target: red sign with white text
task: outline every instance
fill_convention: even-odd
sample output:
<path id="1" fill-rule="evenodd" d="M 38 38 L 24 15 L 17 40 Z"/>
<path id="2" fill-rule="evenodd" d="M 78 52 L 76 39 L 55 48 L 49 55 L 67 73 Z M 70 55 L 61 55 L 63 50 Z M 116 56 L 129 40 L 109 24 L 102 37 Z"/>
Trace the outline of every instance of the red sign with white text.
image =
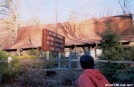
<path id="1" fill-rule="evenodd" d="M 46 29 L 43 29 L 42 41 L 42 45 L 41 49 L 44 50 L 51 51 L 60 52 L 64 52 L 65 42 L 65 37 L 56 33 Z"/>

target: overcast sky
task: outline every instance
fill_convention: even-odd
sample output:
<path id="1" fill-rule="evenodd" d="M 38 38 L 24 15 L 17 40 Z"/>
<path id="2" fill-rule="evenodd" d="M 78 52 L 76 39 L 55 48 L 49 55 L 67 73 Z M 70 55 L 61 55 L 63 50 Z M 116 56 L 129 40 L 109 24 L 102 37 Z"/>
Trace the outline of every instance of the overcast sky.
<path id="1" fill-rule="evenodd" d="M 21 8 L 20 13 L 21 11 L 20 18 L 22 20 L 28 20 L 34 16 L 38 17 L 43 23 L 52 23 L 56 22 L 56 13 L 57 15 L 57 22 L 65 22 L 69 18 L 69 14 L 71 11 L 75 11 L 78 13 L 76 14 L 82 15 L 77 19 L 80 20 L 84 20 L 86 19 L 82 13 L 84 14 L 85 13 L 90 14 L 90 18 L 89 16 L 88 19 L 91 18 L 96 17 L 100 17 L 100 15 L 108 13 L 107 16 L 115 15 L 119 15 L 122 14 L 122 11 L 120 6 L 118 2 L 118 0 L 27 0 L 21 0 Z M 56 2 L 56 1 L 57 1 L 57 5 Z"/>

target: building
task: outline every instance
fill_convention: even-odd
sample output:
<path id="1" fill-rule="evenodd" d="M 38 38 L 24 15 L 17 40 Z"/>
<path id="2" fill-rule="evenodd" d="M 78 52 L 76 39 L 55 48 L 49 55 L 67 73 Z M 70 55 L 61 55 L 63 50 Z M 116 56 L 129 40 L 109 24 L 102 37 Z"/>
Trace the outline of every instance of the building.
<path id="1" fill-rule="evenodd" d="M 45 29 L 52 30 L 50 31 L 56 32 L 61 35 L 65 36 L 65 50 L 70 52 L 71 50 L 75 50 L 76 52 L 75 48 L 80 48 L 79 53 L 81 53 L 85 51 L 85 48 L 83 47 L 87 47 L 88 49 L 87 53 L 93 52 L 96 56 L 96 46 L 99 45 L 99 41 L 101 40 L 100 34 L 104 32 L 107 28 L 107 23 L 110 24 L 111 28 L 121 36 L 121 40 L 122 44 L 127 45 L 133 45 L 134 39 L 134 31 L 133 26 L 132 15 L 131 14 L 127 14 L 125 15 L 121 15 L 106 17 L 100 18 L 96 18 L 88 20 L 73 22 L 68 22 L 53 24 L 48 24 L 40 26 L 29 26 L 21 27 L 18 29 L 17 36 L 18 34 L 17 38 L 13 44 L 3 47 L 2 50 L 11 51 L 17 51 L 17 49 L 25 50 L 33 48 L 41 48 L 42 42 L 42 30 Z M 90 51 L 93 50 L 95 51 Z"/>

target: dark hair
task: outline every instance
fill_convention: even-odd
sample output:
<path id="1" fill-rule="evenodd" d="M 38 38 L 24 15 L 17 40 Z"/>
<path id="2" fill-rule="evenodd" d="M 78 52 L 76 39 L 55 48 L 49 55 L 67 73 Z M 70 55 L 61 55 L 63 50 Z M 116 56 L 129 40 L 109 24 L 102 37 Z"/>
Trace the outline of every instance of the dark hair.
<path id="1" fill-rule="evenodd" d="M 92 56 L 88 55 L 82 55 L 80 58 L 80 63 L 83 69 L 94 69 L 94 60 Z"/>

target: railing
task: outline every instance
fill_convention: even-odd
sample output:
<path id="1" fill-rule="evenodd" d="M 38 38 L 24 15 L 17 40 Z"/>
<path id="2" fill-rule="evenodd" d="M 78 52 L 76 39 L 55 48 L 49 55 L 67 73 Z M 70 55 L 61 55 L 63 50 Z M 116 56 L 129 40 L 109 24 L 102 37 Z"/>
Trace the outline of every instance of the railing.
<path id="1" fill-rule="evenodd" d="M 68 58 L 66 59 L 39 59 L 25 60 L 19 60 L 20 63 L 35 62 L 39 62 L 52 61 L 58 62 L 58 64 L 57 68 L 43 69 L 39 69 L 42 70 L 50 71 L 61 70 L 68 70 L 75 69 L 80 70 L 81 69 L 79 63 L 79 59 L 72 59 Z M 112 60 L 109 62 L 114 63 L 119 63 L 130 64 L 134 64 L 134 61 L 112 61 Z M 2 62 L 7 62 L 8 63 L 8 67 L 11 67 L 12 64 L 11 63 L 12 59 L 10 58 L 7 59 L 9 60 L 1 61 L 0 60 L 0 64 Z M 63 62 L 64 61 L 68 62 L 68 68 L 61 68 L 61 62 Z M 101 62 L 103 63 L 107 63 L 110 61 L 106 60 L 95 60 L 95 63 Z M 72 62 L 76 62 L 78 65 L 78 67 L 76 68 L 72 68 Z"/>

